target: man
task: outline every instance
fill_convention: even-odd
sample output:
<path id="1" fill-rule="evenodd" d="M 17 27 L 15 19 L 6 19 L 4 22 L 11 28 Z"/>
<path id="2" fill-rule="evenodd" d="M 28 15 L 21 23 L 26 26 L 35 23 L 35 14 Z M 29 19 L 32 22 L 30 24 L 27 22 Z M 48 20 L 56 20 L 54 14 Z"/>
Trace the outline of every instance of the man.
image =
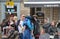
<path id="1" fill-rule="evenodd" d="M 37 15 L 33 15 L 34 21 L 33 19 L 34 23 L 33 21 L 34 27 L 34 32 L 33 30 L 34 33 L 35 39 L 39 39 L 40 31 L 39 20 L 37 19 Z"/>
<path id="2" fill-rule="evenodd" d="M 44 21 L 43 29 L 45 29 L 45 33 L 48 33 L 48 30 L 50 26 L 50 23 L 49 23 L 47 18 L 45 18 Z"/>
<path id="3" fill-rule="evenodd" d="M 31 21 L 29 20 L 31 19 L 25 18 L 25 20 L 24 24 L 25 28 L 23 36 L 23 39 L 32 39 L 32 34 L 33 26 Z"/>
<path id="4" fill-rule="evenodd" d="M 21 15 L 20 21 L 19 19 L 17 23 L 19 34 L 19 39 L 23 39 L 23 35 L 24 27 L 25 15 Z"/>
<path id="5" fill-rule="evenodd" d="M 56 24 L 57 23 L 53 20 L 51 23 L 51 25 L 48 31 L 49 35 L 50 34 L 50 39 L 54 39 L 53 38 L 56 39 L 59 39 L 58 34 L 57 27 L 55 26 Z M 54 37 L 52 38 L 51 37 Z"/>

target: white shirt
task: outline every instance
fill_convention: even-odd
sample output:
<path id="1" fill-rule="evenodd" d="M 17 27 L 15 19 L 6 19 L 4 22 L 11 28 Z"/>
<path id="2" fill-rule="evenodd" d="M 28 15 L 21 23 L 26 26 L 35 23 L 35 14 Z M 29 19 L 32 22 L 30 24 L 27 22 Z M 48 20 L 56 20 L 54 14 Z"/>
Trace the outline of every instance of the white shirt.
<path id="1" fill-rule="evenodd" d="M 22 31 L 23 27 L 23 21 L 20 21 L 19 25 L 18 26 L 19 33 L 20 33 L 24 32 Z"/>

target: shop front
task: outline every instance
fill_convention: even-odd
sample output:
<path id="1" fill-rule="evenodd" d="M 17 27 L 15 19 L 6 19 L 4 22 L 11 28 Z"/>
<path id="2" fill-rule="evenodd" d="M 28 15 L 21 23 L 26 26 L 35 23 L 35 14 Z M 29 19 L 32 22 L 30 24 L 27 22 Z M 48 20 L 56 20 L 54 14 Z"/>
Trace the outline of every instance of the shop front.
<path id="1" fill-rule="evenodd" d="M 50 23 L 52 20 L 56 20 L 56 21 L 60 20 L 60 1 L 58 0 L 26 0 L 28 1 L 25 0 L 24 3 L 25 8 L 26 7 L 30 7 L 30 15 L 33 15 L 39 12 L 42 12 L 44 14 L 44 18 L 48 18 Z M 40 19 L 41 19 L 41 18 L 40 17 Z"/>
<path id="2" fill-rule="evenodd" d="M 20 16 L 20 0 L 1 0 L 0 5 L 0 19 L 1 17 L 0 22 L 2 22 L 2 20 L 8 17 L 9 17 L 10 14 L 12 14 L 18 17 L 19 20 Z"/>

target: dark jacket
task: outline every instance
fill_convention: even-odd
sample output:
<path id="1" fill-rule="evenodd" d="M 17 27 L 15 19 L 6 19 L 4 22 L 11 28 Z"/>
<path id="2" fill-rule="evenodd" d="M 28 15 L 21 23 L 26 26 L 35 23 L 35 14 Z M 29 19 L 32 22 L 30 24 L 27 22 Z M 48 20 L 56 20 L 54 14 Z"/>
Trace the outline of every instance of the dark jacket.
<path id="1" fill-rule="evenodd" d="M 16 25 L 17 29 L 17 31 L 19 31 L 18 28 L 18 26 L 20 22 L 20 20 L 18 20 Z"/>
<path id="2" fill-rule="evenodd" d="M 60 21 L 57 25 L 57 28 L 60 28 Z"/>
<path id="3" fill-rule="evenodd" d="M 44 31 L 45 29 L 45 33 L 48 33 L 48 30 L 50 26 L 50 23 L 45 24 L 43 26 Z"/>
<path id="4" fill-rule="evenodd" d="M 50 35 L 54 35 L 57 31 L 58 33 L 57 28 L 58 27 L 53 27 L 51 25 L 48 31 Z"/>
<path id="5" fill-rule="evenodd" d="M 39 20 L 34 20 L 34 35 L 39 35 L 40 33 L 40 31 Z"/>

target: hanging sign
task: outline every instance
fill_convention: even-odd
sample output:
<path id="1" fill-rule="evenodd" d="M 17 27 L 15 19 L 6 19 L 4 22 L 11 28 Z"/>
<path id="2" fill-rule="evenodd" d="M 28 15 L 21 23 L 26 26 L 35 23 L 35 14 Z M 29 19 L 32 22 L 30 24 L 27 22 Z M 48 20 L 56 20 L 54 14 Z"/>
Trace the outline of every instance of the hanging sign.
<path id="1" fill-rule="evenodd" d="M 6 7 L 9 8 L 14 8 L 14 2 L 11 0 L 10 0 L 6 2 Z"/>

